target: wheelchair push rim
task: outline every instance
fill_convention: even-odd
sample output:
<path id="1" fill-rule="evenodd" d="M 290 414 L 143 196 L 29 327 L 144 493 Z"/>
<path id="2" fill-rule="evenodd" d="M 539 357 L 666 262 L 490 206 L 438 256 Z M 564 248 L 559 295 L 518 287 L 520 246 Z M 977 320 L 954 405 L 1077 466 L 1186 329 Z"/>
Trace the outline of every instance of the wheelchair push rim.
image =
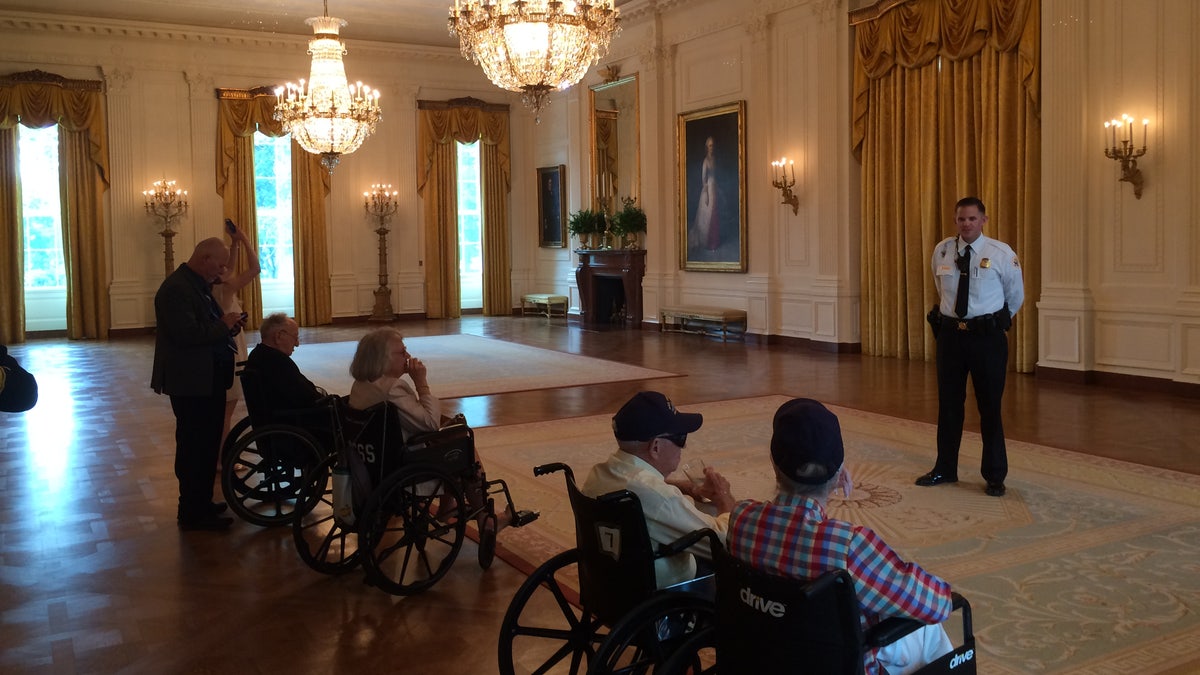
<path id="1" fill-rule="evenodd" d="M 290 523 L 296 510 L 304 472 L 320 464 L 325 455 L 320 448 L 319 442 L 307 431 L 290 425 L 268 425 L 242 435 L 222 459 L 221 482 L 223 494 L 232 511 L 246 521 L 263 526 L 276 526 Z"/>
<path id="2" fill-rule="evenodd" d="M 385 479 L 371 495 L 360 520 L 359 534 L 364 565 L 371 583 L 394 595 L 411 595 L 424 591 L 436 583 L 450 570 L 462 546 L 466 526 L 464 497 L 458 482 L 436 468 L 410 467 L 401 470 Z M 457 517 L 449 518 L 438 512 L 440 501 L 453 499 L 458 506 Z"/>
<path id="3" fill-rule="evenodd" d="M 524 675 L 530 673 L 569 673 L 573 675 L 584 673 L 596 652 L 596 647 L 606 636 L 599 631 L 604 627 L 597 616 L 577 607 L 577 595 L 570 585 L 578 579 L 579 551 L 572 549 L 555 556 L 535 570 L 519 588 L 508 608 L 501 627 L 498 648 L 498 662 L 501 675 Z"/>
<path id="4" fill-rule="evenodd" d="M 338 460 L 335 454 L 326 459 L 304 478 L 296 517 L 292 521 L 293 538 L 298 554 L 305 563 L 318 572 L 331 575 L 343 574 L 356 568 L 360 563 L 361 557 L 360 540 L 357 526 L 337 513 L 334 501 L 334 486 L 332 480 L 326 480 Z"/>
<path id="5" fill-rule="evenodd" d="M 628 675 L 659 671 L 677 651 L 691 638 L 715 624 L 715 607 L 712 601 L 696 594 L 670 591 L 659 593 L 641 604 L 614 625 L 600 647 L 588 670 L 589 675 Z"/>

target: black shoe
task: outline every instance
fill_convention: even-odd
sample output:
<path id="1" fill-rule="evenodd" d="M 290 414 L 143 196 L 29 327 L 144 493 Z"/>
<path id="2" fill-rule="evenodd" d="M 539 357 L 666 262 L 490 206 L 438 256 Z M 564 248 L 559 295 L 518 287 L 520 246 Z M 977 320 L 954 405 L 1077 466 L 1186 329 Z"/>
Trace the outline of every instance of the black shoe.
<path id="1" fill-rule="evenodd" d="M 185 531 L 223 531 L 229 529 L 233 522 L 233 518 L 215 515 L 207 515 L 196 518 L 179 519 L 178 522 L 179 529 Z"/>
<path id="2" fill-rule="evenodd" d="M 209 511 L 212 515 L 216 516 L 220 515 L 225 512 L 228 508 L 226 502 L 217 502 L 209 504 Z"/>
<path id="3" fill-rule="evenodd" d="M 926 487 L 949 483 L 956 483 L 958 480 L 957 476 L 943 473 L 935 469 L 917 478 L 915 482 L 916 485 Z"/>
<path id="4" fill-rule="evenodd" d="M 995 497 L 1003 497 L 1006 493 L 1006 488 L 1003 482 L 993 482 L 989 481 L 985 489 L 987 495 Z"/>

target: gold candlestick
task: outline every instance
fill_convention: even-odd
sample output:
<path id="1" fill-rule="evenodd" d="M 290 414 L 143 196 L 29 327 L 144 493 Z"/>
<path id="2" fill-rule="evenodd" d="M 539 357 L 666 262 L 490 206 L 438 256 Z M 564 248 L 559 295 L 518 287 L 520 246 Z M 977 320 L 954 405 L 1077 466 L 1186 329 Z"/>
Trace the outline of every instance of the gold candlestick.
<path id="1" fill-rule="evenodd" d="M 173 223 L 188 210 L 187 191 L 177 188 L 174 180 L 165 179 L 153 182 L 152 188 L 142 192 L 145 203 L 146 211 L 160 220 L 162 229 L 159 233 L 164 239 L 164 253 L 165 275 L 169 275 L 175 269 L 173 251 L 173 239 L 175 232 L 172 228 Z"/>
<path id="2" fill-rule="evenodd" d="M 394 321 L 396 316 L 391 303 L 391 291 L 388 287 L 387 256 L 387 237 L 390 218 L 398 210 L 397 191 L 393 191 L 391 184 L 376 184 L 371 186 L 371 191 L 363 193 L 365 210 L 379 222 L 375 231 L 379 237 L 379 287 L 374 292 L 375 302 L 370 321 Z"/>

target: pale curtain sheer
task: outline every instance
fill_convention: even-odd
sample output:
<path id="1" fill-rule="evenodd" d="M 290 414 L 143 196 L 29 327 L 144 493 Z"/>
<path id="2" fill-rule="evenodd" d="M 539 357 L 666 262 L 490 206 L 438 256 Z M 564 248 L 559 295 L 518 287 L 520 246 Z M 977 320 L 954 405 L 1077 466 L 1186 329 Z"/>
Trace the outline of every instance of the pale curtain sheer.
<path id="1" fill-rule="evenodd" d="M 329 274 L 325 201 L 330 191 L 330 176 L 320 164 L 320 157 L 306 152 L 292 140 L 293 250 L 295 289 L 295 319 L 299 325 L 308 326 L 332 323 L 332 306 Z M 272 118 L 276 99 L 273 89 L 218 89 L 217 193 L 223 197 L 223 216 L 233 219 L 252 241 L 257 242 L 253 157 L 254 133 L 258 131 L 271 138 L 285 135 L 282 125 Z M 263 317 L 260 281 L 256 279 L 238 294 L 248 317 L 247 327 L 258 328 Z M 238 262 L 238 272 L 245 270 L 248 262 L 243 255 Z"/>
<path id="2" fill-rule="evenodd" d="M 954 203 L 963 196 L 978 196 L 987 206 L 989 221 L 983 234 L 1008 242 L 1021 258 L 1027 300 L 1014 325 L 1010 365 L 1020 372 L 1032 372 L 1037 362 L 1037 320 L 1035 304 L 1040 292 L 1040 8 L 1038 0 L 918 0 L 902 3 L 889 0 L 852 13 L 855 42 L 852 148 L 862 162 L 862 343 L 864 353 L 932 361 L 936 345 L 923 317 L 937 299 L 928 262 L 938 241 L 953 234 Z"/>
<path id="3" fill-rule="evenodd" d="M 472 98 L 445 102 L 419 101 L 419 125 L 417 190 L 423 201 L 424 228 L 426 240 L 426 315 L 430 318 L 458 318 L 461 314 L 458 267 L 456 143 L 481 142 L 482 238 L 483 264 L 483 314 L 488 315 L 508 315 L 512 313 L 508 207 L 510 183 L 509 116 L 508 105 L 488 104 Z"/>
<path id="4" fill-rule="evenodd" d="M 102 83 L 98 81 L 70 80 L 48 73 L 37 71 L 0 78 L 0 195 L 0 214 L 11 223 L 0 236 L 0 287 L 0 340 L 6 344 L 24 341 L 23 242 L 15 128 L 19 124 L 36 129 L 58 124 L 60 128 L 60 198 L 62 205 L 62 234 L 66 276 L 67 334 L 70 339 L 106 338 L 111 324 L 107 266 L 107 232 L 102 201 L 109 184 L 107 140 Z"/>

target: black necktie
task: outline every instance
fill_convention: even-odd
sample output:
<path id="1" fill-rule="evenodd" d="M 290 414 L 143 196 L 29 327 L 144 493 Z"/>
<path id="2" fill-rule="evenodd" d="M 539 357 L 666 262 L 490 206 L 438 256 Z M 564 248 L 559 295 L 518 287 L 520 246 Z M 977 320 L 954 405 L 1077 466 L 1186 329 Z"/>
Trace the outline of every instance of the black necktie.
<path id="1" fill-rule="evenodd" d="M 968 302 L 969 290 L 971 246 L 967 245 L 964 250 L 963 254 L 959 257 L 958 264 L 960 275 L 956 299 L 955 311 L 959 318 L 966 318 L 968 309 Z"/>

